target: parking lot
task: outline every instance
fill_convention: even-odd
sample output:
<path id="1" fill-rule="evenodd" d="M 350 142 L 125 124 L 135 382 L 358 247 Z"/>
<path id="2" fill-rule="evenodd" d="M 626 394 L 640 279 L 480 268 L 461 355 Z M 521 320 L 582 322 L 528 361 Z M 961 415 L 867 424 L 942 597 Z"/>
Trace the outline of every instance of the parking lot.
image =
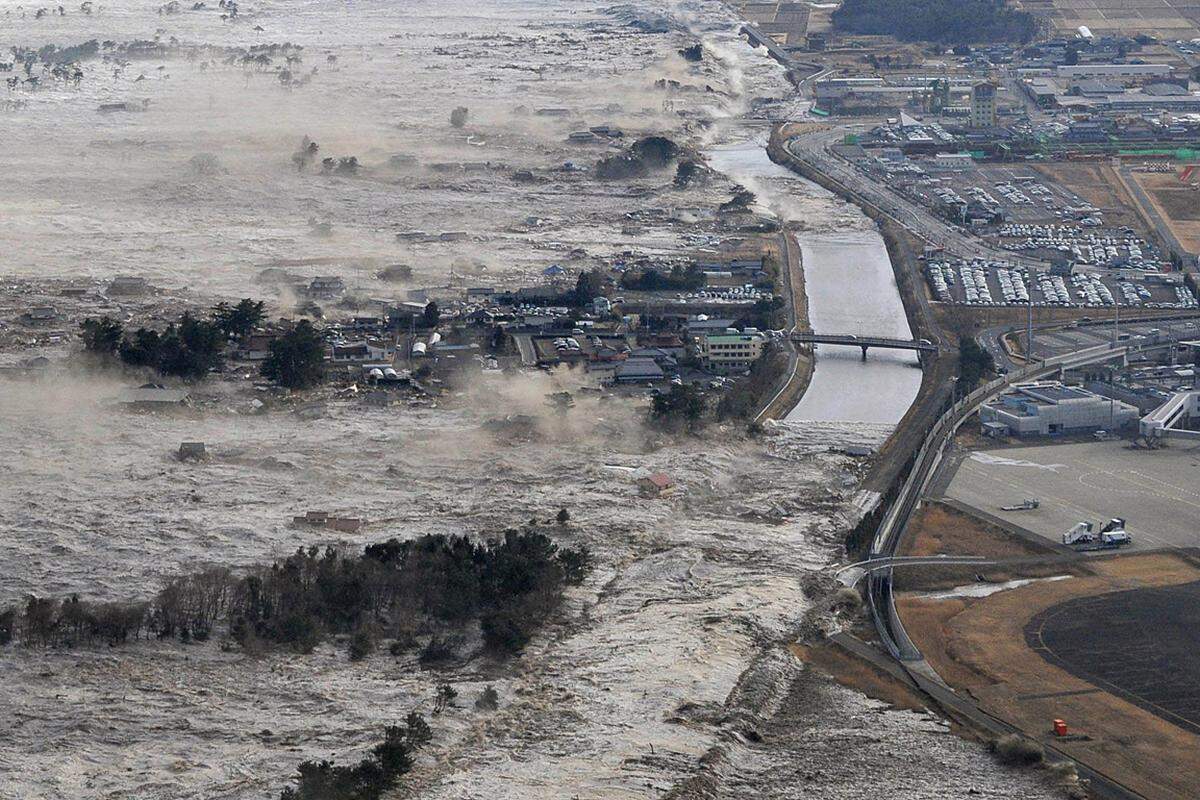
<path id="1" fill-rule="evenodd" d="M 1083 219 L 1102 221 L 1102 211 L 1092 206 L 1071 191 L 1046 181 L 1029 168 L 957 163 L 950 169 L 944 168 L 935 158 L 914 158 L 892 166 L 894 183 L 906 185 L 907 191 L 931 207 L 969 203 L 992 209 L 1002 214 L 1006 223 L 1023 224 L 1046 224 Z"/>
<path id="2" fill-rule="evenodd" d="M 973 451 L 961 461 L 944 495 L 1058 543 L 1062 534 L 1083 520 L 1098 524 L 1115 517 L 1124 518 L 1133 539 L 1132 550 L 1200 546 L 1200 445 L 1174 443 L 1168 448 L 1152 451 L 1134 449 L 1125 441 L 1106 441 Z M 1018 504 L 1026 498 L 1037 499 L 1041 507 L 1030 511 L 1002 511 L 1001 506 Z"/>
<path id="3" fill-rule="evenodd" d="M 1151 274 L 1123 278 L 1114 273 L 1082 273 L 1059 275 L 1032 271 L 1027 268 L 1002 262 L 977 259 L 929 260 L 924 268 L 932 299 L 942 302 L 978 306 L 1028 305 L 1055 307 L 1110 308 L 1118 305 L 1127 308 L 1187 309 L 1200 307 L 1194 294 L 1185 285 L 1172 283 L 1170 279 Z"/>
<path id="4" fill-rule="evenodd" d="M 1102 228 L 1097 217 L 1087 217 L 1079 223 L 1032 224 L 1028 223 L 1007 223 L 998 227 L 993 233 L 1006 249 L 1049 260 L 1064 259 L 1085 266 L 1108 268 L 1125 268 L 1154 272 L 1165 271 L 1169 266 L 1157 248 L 1129 230 Z"/>

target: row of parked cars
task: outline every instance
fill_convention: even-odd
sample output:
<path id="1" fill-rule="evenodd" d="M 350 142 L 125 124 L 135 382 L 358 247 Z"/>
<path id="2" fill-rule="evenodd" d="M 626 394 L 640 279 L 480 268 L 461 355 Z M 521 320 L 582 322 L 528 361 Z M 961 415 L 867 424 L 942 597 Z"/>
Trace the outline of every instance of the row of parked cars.
<path id="1" fill-rule="evenodd" d="M 1076 225 L 1058 225 L 1008 224 L 1001 227 L 998 232 L 1001 237 L 1017 240 L 1006 243 L 1005 248 L 1013 250 L 1037 250 L 1056 251 L 1068 255 L 1077 263 L 1095 266 L 1122 266 L 1149 271 L 1158 271 L 1160 265 L 1148 243 L 1131 233 L 1106 233 L 1088 232 Z"/>

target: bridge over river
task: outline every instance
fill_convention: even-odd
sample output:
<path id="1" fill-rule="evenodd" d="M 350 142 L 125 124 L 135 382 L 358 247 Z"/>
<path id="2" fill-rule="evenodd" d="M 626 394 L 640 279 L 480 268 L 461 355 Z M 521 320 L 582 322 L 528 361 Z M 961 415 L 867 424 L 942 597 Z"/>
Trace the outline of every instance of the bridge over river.
<path id="1" fill-rule="evenodd" d="M 811 332 L 798 332 L 792 334 L 792 340 L 801 344 L 829 344 L 861 347 L 862 353 L 862 360 L 866 361 L 868 348 L 877 348 L 914 351 L 920 355 L 933 354 L 938 351 L 938 346 L 925 339 L 915 340 L 870 336 L 859 336 L 851 334 L 819 334 Z"/>

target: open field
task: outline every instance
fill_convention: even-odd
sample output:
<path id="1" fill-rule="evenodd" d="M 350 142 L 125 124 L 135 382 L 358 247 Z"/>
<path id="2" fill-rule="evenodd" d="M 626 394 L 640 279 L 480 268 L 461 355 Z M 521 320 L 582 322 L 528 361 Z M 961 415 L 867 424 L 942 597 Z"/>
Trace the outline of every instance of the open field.
<path id="1" fill-rule="evenodd" d="M 1194 798 L 1200 790 L 1200 738 L 1134 702 L 1106 691 L 1108 685 L 1100 678 L 1084 678 L 1084 673 L 1106 675 L 1122 665 L 1133 672 L 1126 650 L 1146 646 L 1146 628 L 1135 623 L 1140 600 L 1124 601 L 1125 589 L 1156 600 L 1176 623 L 1184 623 L 1195 604 L 1191 586 L 1200 576 L 1191 559 L 1169 553 L 1094 559 L 1086 563 L 1089 573 L 1058 580 L 1042 580 L 980 598 L 903 595 L 897 602 L 909 634 L 941 676 L 959 691 L 966 691 L 985 711 L 1012 723 L 1043 743 L 1049 743 L 1149 798 Z M 1038 655 L 1025 638 L 1030 621 L 1074 603 L 1093 603 L 1095 610 L 1112 611 L 1114 602 L 1126 607 L 1113 629 L 1108 615 L 1085 614 L 1075 622 L 1091 645 L 1086 651 L 1086 666 L 1069 671 Z M 1170 682 L 1176 696 L 1187 696 L 1186 684 L 1195 662 L 1195 647 L 1165 647 L 1175 627 L 1158 627 L 1153 659 L 1142 659 L 1136 665 L 1143 689 L 1159 681 Z M 1049 731 L 1056 717 L 1067 721 L 1072 737 L 1057 740 Z M 1052 638 L 1053 646 L 1072 657 L 1085 651 L 1067 647 L 1067 637 Z M 1146 692 L 1147 703 L 1156 695 Z"/>
<path id="2" fill-rule="evenodd" d="M 1132 199 L 1117 178 L 1111 167 L 1102 164 L 1083 162 L 1057 162 L 1052 164 L 1036 165 L 1033 169 L 1047 178 L 1047 183 L 1068 190 L 1103 212 L 1106 224 L 1111 227 L 1130 227 L 1143 237 L 1151 236 L 1153 231 L 1136 212 Z"/>
<path id="3" fill-rule="evenodd" d="M 1131 35 L 1142 32 L 1167 38 L 1190 38 L 1196 36 L 1200 20 L 1200 9 L 1193 0 L 1020 0 L 1017 4 L 1020 8 L 1045 18 L 1058 30 L 1073 30 L 1084 24 L 1097 34 L 1118 34 Z"/>
<path id="4" fill-rule="evenodd" d="M 731 4 L 741 16 L 753 23 L 764 33 L 781 45 L 791 47 L 802 47 L 806 43 L 810 11 L 810 6 L 802 3 L 788 2 L 733 2 Z"/>
<path id="5" fill-rule="evenodd" d="M 1194 657 L 1200 649 L 1200 583 L 1194 582 L 1176 586 L 1132 590 L 1074 599 L 1050 608 L 1036 615 L 1025 629 L 1026 642 L 1046 659 L 1076 676 L 1095 683 L 1166 720 L 1195 733 L 1200 733 L 1200 661 Z"/>
<path id="6" fill-rule="evenodd" d="M 1113 517 L 1124 518 L 1133 537 L 1133 550 L 1192 547 L 1200 543 L 1200 532 L 1195 523 L 1200 506 L 1200 449 L 1184 445 L 1156 451 L 1135 450 L 1125 441 L 1114 441 L 1007 448 L 973 452 L 962 461 L 945 495 L 1057 542 L 1063 533 L 1080 521 L 1101 522 Z M 1032 511 L 1004 512 L 999 507 L 1019 502 L 1024 498 L 1039 498 L 1042 507 Z"/>
<path id="7" fill-rule="evenodd" d="M 986 522 L 943 504 L 934 502 L 923 504 L 910 521 L 909 528 L 913 535 L 905 536 L 900 555 L 921 556 L 946 555 L 974 555 L 995 558 L 1012 558 L 1039 554 L 1048 550 L 1011 533 L 1000 526 Z"/>
<path id="8" fill-rule="evenodd" d="M 1142 187 L 1162 218 L 1182 245 L 1191 252 L 1200 252 L 1200 192 L 1192 185 L 1180 182 L 1175 173 L 1150 173 L 1134 172 L 1130 175 Z"/>

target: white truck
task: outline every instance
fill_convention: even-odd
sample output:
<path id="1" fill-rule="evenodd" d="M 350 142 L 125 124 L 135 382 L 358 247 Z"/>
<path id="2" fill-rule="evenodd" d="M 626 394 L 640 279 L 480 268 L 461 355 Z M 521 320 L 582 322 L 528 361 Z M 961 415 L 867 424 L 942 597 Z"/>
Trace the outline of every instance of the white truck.
<path id="1" fill-rule="evenodd" d="M 1079 522 L 1069 531 L 1062 535 L 1063 544 L 1076 547 L 1080 549 L 1115 549 L 1132 543 L 1132 537 L 1125 529 L 1125 520 L 1121 518 L 1113 518 L 1103 525 L 1099 531 L 1095 531 L 1092 522 Z"/>

